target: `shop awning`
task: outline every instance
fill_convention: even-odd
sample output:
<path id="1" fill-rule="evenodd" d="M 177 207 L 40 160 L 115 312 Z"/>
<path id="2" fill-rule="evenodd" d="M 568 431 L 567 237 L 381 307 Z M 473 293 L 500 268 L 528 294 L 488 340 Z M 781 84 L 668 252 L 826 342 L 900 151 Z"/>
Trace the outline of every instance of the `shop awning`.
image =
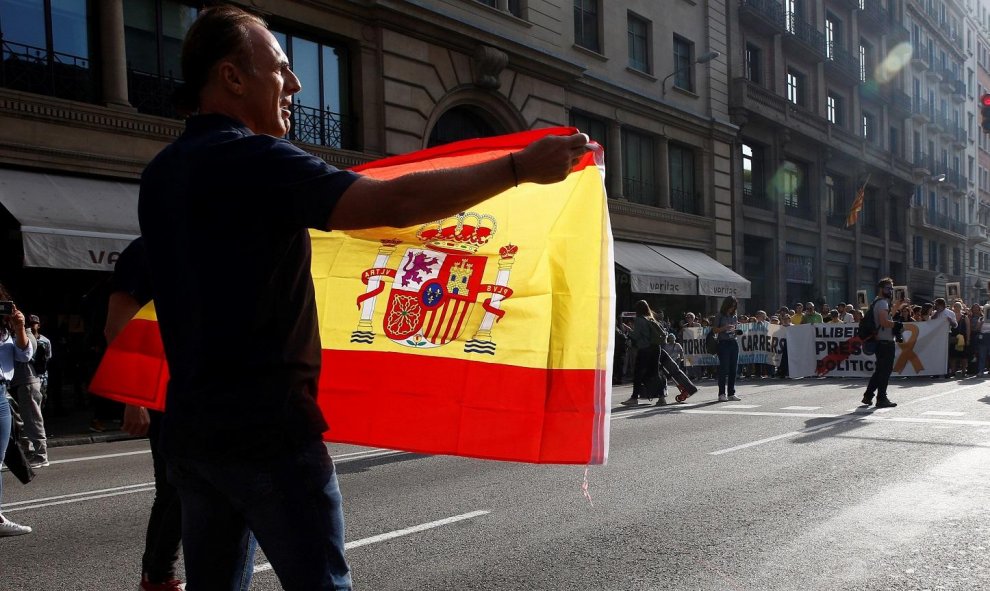
<path id="1" fill-rule="evenodd" d="M 746 279 L 702 252 L 663 246 L 643 244 L 616 240 L 614 244 L 615 262 L 630 273 L 632 292 L 672 295 L 700 295 L 721 297 L 731 295 L 744 299 L 751 297 L 751 283 Z"/>
<path id="2" fill-rule="evenodd" d="M 675 295 L 698 295 L 698 282 L 696 276 L 659 254 L 649 246 L 642 244 L 617 240 L 614 243 L 614 254 L 615 262 L 630 272 L 631 288 L 632 293 L 645 293 Z"/>
<path id="3" fill-rule="evenodd" d="M 140 233 L 137 215 L 138 187 L 137 183 L 126 183 L 6 169 L 0 169 L 0 202 L 21 224 L 25 266 L 64 269 L 85 269 L 111 271 L 120 252 Z"/>
<path id="4" fill-rule="evenodd" d="M 722 297 L 731 295 L 741 299 L 747 299 L 751 297 L 751 282 L 704 253 L 697 251 L 661 246 L 651 245 L 650 248 L 679 266 L 697 276 L 698 289 L 697 293 L 701 295 Z"/>

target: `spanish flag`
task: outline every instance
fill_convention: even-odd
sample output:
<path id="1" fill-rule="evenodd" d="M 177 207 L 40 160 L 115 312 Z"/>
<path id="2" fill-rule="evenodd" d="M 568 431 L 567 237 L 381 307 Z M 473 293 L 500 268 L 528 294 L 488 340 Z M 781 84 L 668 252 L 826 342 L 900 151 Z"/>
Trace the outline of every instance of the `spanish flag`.
<path id="1" fill-rule="evenodd" d="M 864 206 L 865 196 L 865 189 L 869 180 L 869 174 L 861 187 L 857 190 L 855 199 L 847 215 L 845 227 L 848 228 L 852 226 L 857 222 L 859 214 L 862 210 Z"/>
<path id="2" fill-rule="evenodd" d="M 404 229 L 384 228 L 356 231 L 312 232 L 312 273 L 316 290 L 323 354 L 318 401 L 330 427 L 325 440 L 418 452 L 537 463 L 604 464 L 608 452 L 614 298 L 612 243 L 605 194 L 601 148 L 588 152 L 564 181 L 551 185 L 523 183 L 450 218 Z M 168 376 L 152 303 L 139 312 L 110 346 L 90 387 L 96 394 L 161 410 Z M 574 133 L 571 128 L 555 128 L 460 142 L 362 165 L 354 170 L 383 180 L 426 169 L 454 168 L 503 157 L 546 135 Z"/>

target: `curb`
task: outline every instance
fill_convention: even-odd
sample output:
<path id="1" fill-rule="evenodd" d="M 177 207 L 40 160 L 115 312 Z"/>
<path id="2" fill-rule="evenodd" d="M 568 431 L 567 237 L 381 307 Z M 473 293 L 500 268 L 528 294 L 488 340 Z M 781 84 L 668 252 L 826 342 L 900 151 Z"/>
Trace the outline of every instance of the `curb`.
<path id="1" fill-rule="evenodd" d="M 147 439 L 143 436 L 133 436 L 123 432 L 114 432 L 112 433 L 95 433 L 91 435 L 80 435 L 51 438 L 47 439 L 47 444 L 48 448 L 80 445 L 84 445 L 96 443 L 104 443 L 140 439 Z"/>

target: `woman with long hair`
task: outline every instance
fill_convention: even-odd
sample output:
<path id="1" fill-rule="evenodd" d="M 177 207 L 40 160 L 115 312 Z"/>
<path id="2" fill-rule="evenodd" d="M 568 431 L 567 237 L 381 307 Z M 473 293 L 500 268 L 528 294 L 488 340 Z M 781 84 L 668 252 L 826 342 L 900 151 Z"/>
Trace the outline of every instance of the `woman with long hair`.
<path id="1" fill-rule="evenodd" d="M 659 369 L 660 346 L 665 335 L 648 303 L 642 299 L 633 304 L 636 315 L 631 337 L 636 353 L 632 396 L 620 404 L 628 406 L 638 405 L 639 397 L 652 398 L 651 391 L 657 394 L 658 399 L 657 406 L 666 405 L 665 392 L 665 387 L 660 386 L 661 380 Z"/>
<path id="2" fill-rule="evenodd" d="M 727 296 L 722 302 L 718 316 L 712 326 L 712 331 L 716 333 L 718 347 L 717 354 L 719 360 L 718 379 L 718 398 L 720 402 L 741 400 L 735 395 L 735 381 L 738 369 L 738 357 L 739 347 L 736 338 L 737 313 L 738 303 L 734 296 Z"/>
<path id="3" fill-rule="evenodd" d="M 31 359 L 33 351 L 26 332 L 24 314 L 13 305 L 10 295 L 1 283 L 0 286 L 0 302 L 10 305 L 10 310 L 0 310 L 0 464 L 3 463 L 12 427 L 11 411 L 7 397 L 7 387 L 13 376 L 15 362 L 27 362 Z M 0 537 L 6 537 L 25 534 L 32 532 L 31 527 L 20 525 L 2 516 L 2 479 L 0 479 Z"/>

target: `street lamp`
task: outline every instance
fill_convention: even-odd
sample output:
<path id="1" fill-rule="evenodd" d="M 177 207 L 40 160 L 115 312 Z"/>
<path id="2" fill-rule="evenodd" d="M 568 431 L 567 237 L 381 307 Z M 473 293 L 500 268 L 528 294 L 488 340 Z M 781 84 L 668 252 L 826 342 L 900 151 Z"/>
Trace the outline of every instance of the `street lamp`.
<path id="1" fill-rule="evenodd" d="M 696 64 L 700 64 L 709 62 L 715 59 L 721 55 L 719 51 L 711 51 L 697 58 L 689 65 L 679 68 L 665 77 L 662 82 L 662 96 L 665 97 L 666 89 L 666 81 L 672 77 Z"/>

